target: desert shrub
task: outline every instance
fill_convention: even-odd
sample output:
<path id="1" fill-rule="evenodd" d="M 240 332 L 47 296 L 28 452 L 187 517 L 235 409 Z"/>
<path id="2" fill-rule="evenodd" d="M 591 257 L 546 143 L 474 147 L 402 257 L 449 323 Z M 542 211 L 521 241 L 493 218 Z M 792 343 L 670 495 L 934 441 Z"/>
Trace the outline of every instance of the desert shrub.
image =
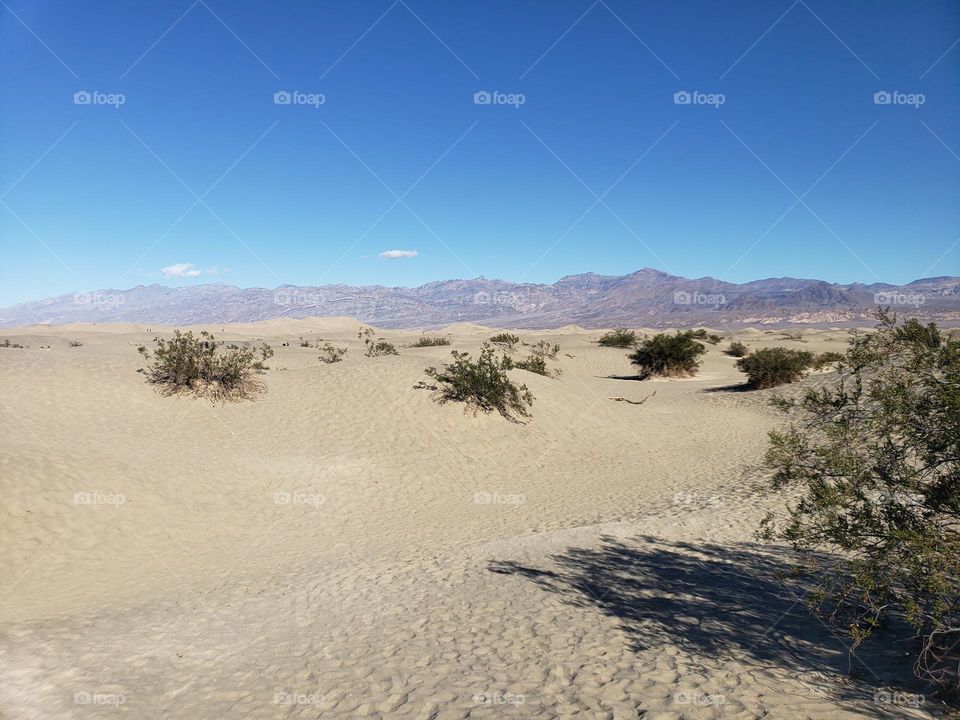
<path id="1" fill-rule="evenodd" d="M 635 331 L 624 328 L 617 328 L 606 333 L 598 339 L 598 344 L 605 347 L 623 348 L 629 348 L 635 345 L 637 341 L 637 335 Z"/>
<path id="2" fill-rule="evenodd" d="M 301 337 L 300 340 L 300 347 L 308 348 L 311 347 L 310 341 L 306 340 Z"/>
<path id="3" fill-rule="evenodd" d="M 441 403 L 452 401 L 466 403 L 467 409 L 486 412 L 496 410 L 504 417 L 515 422 L 530 416 L 528 408 L 532 405 L 534 397 L 525 384 L 517 385 L 506 375 L 511 366 L 509 359 L 505 355 L 498 358 L 489 343 L 484 343 L 477 360 L 471 360 L 468 353 L 451 350 L 453 361 L 439 370 L 431 366 L 425 370 L 426 375 L 436 381 L 437 385 L 420 385 L 435 390 L 435 399 Z"/>
<path id="4" fill-rule="evenodd" d="M 814 358 L 812 368 L 819 370 L 827 366 L 839 363 L 844 360 L 844 355 L 840 353 L 831 351 L 818 354 Z"/>
<path id="5" fill-rule="evenodd" d="M 382 338 L 375 338 L 372 328 L 361 328 L 357 336 L 363 340 L 366 348 L 365 355 L 368 357 L 374 357 L 388 355 L 399 355 L 398 351 L 396 347 Z"/>
<path id="6" fill-rule="evenodd" d="M 344 357 L 348 352 L 348 348 L 335 346 L 328 342 L 321 349 L 320 361 L 325 363 L 330 364 L 342 361 Z"/>
<path id="7" fill-rule="evenodd" d="M 733 341 L 724 352 L 730 356 L 740 358 L 746 356 L 749 352 L 749 348 L 743 343 L 738 341 Z"/>
<path id="8" fill-rule="evenodd" d="M 12 343 L 9 339 L 5 338 L 1 343 L 0 341 L 0 347 L 7 348 L 21 348 L 25 347 L 16 343 Z"/>
<path id="9" fill-rule="evenodd" d="M 679 377 L 694 375 L 700 364 L 699 357 L 706 352 L 705 347 L 696 341 L 694 331 L 679 331 L 672 335 L 663 333 L 643 339 L 629 356 L 632 363 L 638 366 L 640 377 L 658 376 Z"/>
<path id="10" fill-rule="evenodd" d="M 560 350 L 560 344 L 551 344 L 543 340 L 541 340 L 530 348 L 530 352 L 535 356 L 542 358 L 553 359 L 555 360 Z"/>
<path id="11" fill-rule="evenodd" d="M 805 371 L 812 367 L 815 361 L 815 356 L 812 352 L 777 347 L 760 349 L 749 355 L 738 360 L 736 364 L 737 368 L 746 373 L 748 377 L 748 383 L 756 389 L 763 389 L 793 382 L 802 378 Z"/>
<path id="12" fill-rule="evenodd" d="M 79 341 L 69 341 L 68 344 L 69 347 L 82 347 L 83 343 Z"/>
<path id="13" fill-rule="evenodd" d="M 520 343 L 520 338 L 516 335 L 506 332 L 501 332 L 490 337 L 489 342 L 502 346 L 511 351 L 513 350 L 516 345 Z"/>
<path id="14" fill-rule="evenodd" d="M 785 331 L 781 334 L 784 339 L 798 342 L 808 342 L 803 337 L 802 333 L 798 331 Z"/>
<path id="15" fill-rule="evenodd" d="M 445 346 L 449 346 L 452 342 L 447 338 L 438 336 L 434 337 L 427 336 L 423 336 L 409 346 L 413 348 Z"/>
<path id="16" fill-rule="evenodd" d="M 520 369 L 547 377 L 559 378 L 562 373 L 560 369 L 549 370 L 544 357 L 537 355 L 531 355 L 523 359 L 516 360 L 509 357 L 505 356 L 503 361 L 507 369 Z"/>
<path id="17" fill-rule="evenodd" d="M 265 342 L 259 348 L 247 347 L 225 351 L 210 332 L 202 331 L 198 337 L 191 331 L 184 333 L 176 330 L 172 339 L 155 338 L 152 352 L 142 345 L 137 349 L 149 363 L 143 371 L 148 382 L 155 385 L 165 395 L 190 393 L 215 400 L 238 400 L 250 396 L 263 389 L 263 385 L 253 376 L 269 369 L 264 363 L 274 352 Z"/>
<path id="18" fill-rule="evenodd" d="M 711 344 L 716 345 L 722 340 L 722 336 L 715 334 L 710 334 L 705 328 L 699 328 L 692 331 L 692 338 L 699 340 L 703 340 Z"/>
<path id="19" fill-rule="evenodd" d="M 851 338 L 839 378 L 831 386 L 778 405 L 792 416 L 789 428 L 771 433 L 766 465 L 772 472 L 772 486 L 799 493 L 783 518 L 766 517 L 761 536 L 787 540 L 802 553 L 799 569 L 815 582 L 807 601 L 850 636 L 856 648 L 880 625 L 888 631 L 875 639 L 912 654 L 917 675 L 952 693 L 955 702 L 960 691 L 960 394 L 960 341 L 950 339 L 933 325 L 924 326 L 913 319 L 898 325 L 894 316 L 880 312 L 877 332 Z M 886 623 L 892 617 L 909 623 Z"/>

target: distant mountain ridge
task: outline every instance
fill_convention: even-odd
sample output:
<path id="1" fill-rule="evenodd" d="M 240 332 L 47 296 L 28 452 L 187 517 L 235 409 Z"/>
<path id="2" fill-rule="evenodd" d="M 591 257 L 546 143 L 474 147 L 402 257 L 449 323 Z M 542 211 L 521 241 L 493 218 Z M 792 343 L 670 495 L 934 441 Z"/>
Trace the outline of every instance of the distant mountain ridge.
<path id="1" fill-rule="evenodd" d="M 705 325 L 718 328 L 754 324 L 841 324 L 867 321 L 879 306 L 889 306 L 902 314 L 944 321 L 960 321 L 960 277 L 944 276 L 917 280 L 902 286 L 879 283 L 835 284 L 813 279 L 771 278 L 736 284 L 709 277 L 689 279 L 647 268 L 620 277 L 588 273 L 566 276 L 552 284 L 520 283 L 482 278 L 435 281 L 414 288 L 346 285 L 303 286 L 283 285 L 273 289 L 208 284 L 174 288 L 158 285 L 70 294 L 0 309 L 0 326 L 86 322 L 131 322 L 169 324 L 249 322 L 282 317 L 349 316 L 385 328 L 430 328 L 457 322 L 471 322 L 500 327 L 550 328 L 573 324 L 589 327 L 624 325 L 659 327 Z"/>

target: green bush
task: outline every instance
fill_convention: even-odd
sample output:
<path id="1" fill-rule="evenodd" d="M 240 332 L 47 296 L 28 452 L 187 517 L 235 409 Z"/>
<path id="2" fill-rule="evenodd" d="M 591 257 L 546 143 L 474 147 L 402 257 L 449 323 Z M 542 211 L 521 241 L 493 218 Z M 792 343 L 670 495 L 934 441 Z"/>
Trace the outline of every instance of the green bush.
<path id="1" fill-rule="evenodd" d="M 642 340 L 634 352 L 629 355 L 631 362 L 639 367 L 639 374 L 642 379 L 651 376 L 682 377 L 695 375 L 700 363 L 699 357 L 707 351 L 695 338 L 695 332 L 689 331 L 679 331 L 672 335 L 662 333 Z"/>
<path id="2" fill-rule="evenodd" d="M 749 349 L 744 343 L 737 341 L 733 341 L 730 345 L 724 352 L 730 356 L 740 358 L 745 356 L 749 353 Z"/>
<path id="3" fill-rule="evenodd" d="M 269 369 L 264 363 L 274 352 L 265 342 L 258 348 L 247 347 L 226 351 L 210 332 L 202 331 L 198 337 L 191 331 L 184 333 L 175 330 L 172 339 L 155 338 L 155 347 L 152 352 L 142 345 L 137 349 L 149 363 L 143 371 L 148 381 L 166 395 L 189 393 L 216 400 L 237 400 L 252 396 L 263 389 L 263 385 L 253 376 Z"/>
<path id="4" fill-rule="evenodd" d="M 814 365 L 815 356 L 812 352 L 777 347 L 757 350 L 753 353 L 738 360 L 735 366 L 748 375 L 748 382 L 754 389 L 765 389 L 800 380 L 806 371 Z"/>
<path id="5" fill-rule="evenodd" d="M 511 351 L 513 350 L 516 345 L 520 343 L 520 339 L 519 336 L 506 332 L 501 332 L 490 337 L 489 342 L 502 346 Z"/>
<path id="6" fill-rule="evenodd" d="M 319 357 L 319 361 L 330 364 L 342 361 L 344 357 L 348 352 L 348 348 L 344 347 L 337 347 L 328 342 L 321 349 L 322 354 Z"/>
<path id="7" fill-rule="evenodd" d="M 910 320 L 898 325 L 895 317 L 882 310 L 876 332 L 851 337 L 839 378 L 829 387 L 807 392 L 802 399 L 778 403 L 793 419 L 788 429 L 771 432 L 766 464 L 772 475 L 772 487 L 797 493 L 785 516 L 765 518 L 761 537 L 788 540 L 801 554 L 797 569 L 815 581 L 807 602 L 852 638 L 854 649 L 881 626 L 887 630 L 873 640 L 912 655 L 915 673 L 938 686 L 955 702 L 960 698 L 960 530 L 960 343 L 931 326 Z M 886 622 L 893 617 L 909 624 Z"/>
<path id="8" fill-rule="evenodd" d="M 711 344 L 716 345 L 722 340 L 722 336 L 715 334 L 709 334 L 707 330 L 703 328 L 699 328 L 692 331 L 694 339 L 703 340 Z"/>
<path id="9" fill-rule="evenodd" d="M 439 371 L 433 367 L 426 368 L 425 374 L 436 381 L 437 385 L 419 385 L 435 391 L 435 399 L 442 404 L 450 401 L 464 402 L 468 410 L 488 412 L 496 410 L 504 417 L 515 422 L 530 416 L 529 409 L 535 398 L 525 385 L 516 385 L 506 373 L 511 366 L 509 359 L 505 356 L 498 358 L 489 343 L 484 343 L 477 360 L 470 360 L 469 353 L 450 351 L 454 360 Z"/>
<path id="10" fill-rule="evenodd" d="M 436 337 L 423 336 L 409 346 L 413 348 L 445 346 L 449 346 L 451 342 L 448 338 L 436 336 Z"/>
<path id="11" fill-rule="evenodd" d="M 560 344 L 554 344 L 552 345 L 544 340 L 540 340 L 539 342 L 531 347 L 530 352 L 535 356 L 555 360 L 560 350 Z"/>
<path id="12" fill-rule="evenodd" d="M 506 356 L 504 358 L 505 367 L 508 369 L 520 369 L 547 377 L 559 377 L 563 372 L 559 369 L 550 370 L 547 365 L 544 357 L 537 355 L 531 355 L 524 359 L 516 360 Z"/>
<path id="13" fill-rule="evenodd" d="M 635 331 L 624 328 L 617 328 L 606 333 L 598 339 L 598 344 L 605 347 L 611 347 L 623 349 L 633 347 L 637 341 L 637 335 Z"/>
<path id="14" fill-rule="evenodd" d="M 363 339 L 366 349 L 365 354 L 368 357 L 374 357 L 388 355 L 399 355 L 398 351 L 394 344 L 388 342 L 381 338 L 375 340 L 372 328 L 361 328 L 358 334 L 358 338 Z"/>
<path id="15" fill-rule="evenodd" d="M 828 351 L 815 356 L 812 366 L 815 369 L 819 370 L 825 367 L 842 362 L 845 359 L 843 354 L 831 351 Z"/>

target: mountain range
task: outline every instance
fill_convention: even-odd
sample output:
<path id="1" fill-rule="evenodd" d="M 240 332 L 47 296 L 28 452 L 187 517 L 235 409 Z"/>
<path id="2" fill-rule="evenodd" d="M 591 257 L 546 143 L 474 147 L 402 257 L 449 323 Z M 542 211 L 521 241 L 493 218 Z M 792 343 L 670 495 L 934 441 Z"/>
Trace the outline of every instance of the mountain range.
<path id="1" fill-rule="evenodd" d="M 889 306 L 901 314 L 941 321 L 960 321 L 960 277 L 927 277 L 901 286 L 886 284 L 836 284 L 814 279 L 772 278 L 737 284 L 712 278 L 688 279 L 648 268 L 620 277 L 590 273 L 566 276 L 552 284 L 519 283 L 483 278 L 431 282 L 415 288 L 341 285 L 305 286 L 282 285 L 276 288 L 241 288 L 217 283 L 178 287 L 156 285 L 69 294 L 0 309 L 0 327 L 81 322 L 127 322 L 173 324 L 248 322 L 282 317 L 347 316 L 384 328 L 430 328 L 457 322 L 469 322 L 498 327 L 552 328 L 572 324 L 588 327 L 635 326 L 658 327 L 705 325 L 717 328 L 764 324 L 862 324 L 880 307 Z"/>

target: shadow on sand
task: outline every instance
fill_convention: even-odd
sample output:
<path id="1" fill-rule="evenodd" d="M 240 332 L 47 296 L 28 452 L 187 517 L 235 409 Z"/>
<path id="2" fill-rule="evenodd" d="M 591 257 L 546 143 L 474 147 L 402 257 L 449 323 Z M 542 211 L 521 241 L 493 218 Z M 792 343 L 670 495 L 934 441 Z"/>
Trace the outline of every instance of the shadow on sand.
<path id="1" fill-rule="evenodd" d="M 923 693 L 902 653 L 906 649 L 898 644 L 898 652 L 881 652 L 877 642 L 870 643 L 849 654 L 845 642 L 808 611 L 802 599 L 806 590 L 796 581 L 787 579 L 791 561 L 787 551 L 746 543 L 730 545 L 671 543 L 645 536 L 626 543 L 606 536 L 598 548 L 572 548 L 552 558 L 551 568 L 536 568 L 509 561 L 492 561 L 489 568 L 494 573 L 523 576 L 547 592 L 560 594 L 574 606 L 597 609 L 619 621 L 636 653 L 668 643 L 708 662 L 728 658 L 810 679 L 819 692 L 838 702 L 853 702 L 874 717 L 905 717 L 904 709 L 874 703 L 874 692 L 889 687 Z"/>

